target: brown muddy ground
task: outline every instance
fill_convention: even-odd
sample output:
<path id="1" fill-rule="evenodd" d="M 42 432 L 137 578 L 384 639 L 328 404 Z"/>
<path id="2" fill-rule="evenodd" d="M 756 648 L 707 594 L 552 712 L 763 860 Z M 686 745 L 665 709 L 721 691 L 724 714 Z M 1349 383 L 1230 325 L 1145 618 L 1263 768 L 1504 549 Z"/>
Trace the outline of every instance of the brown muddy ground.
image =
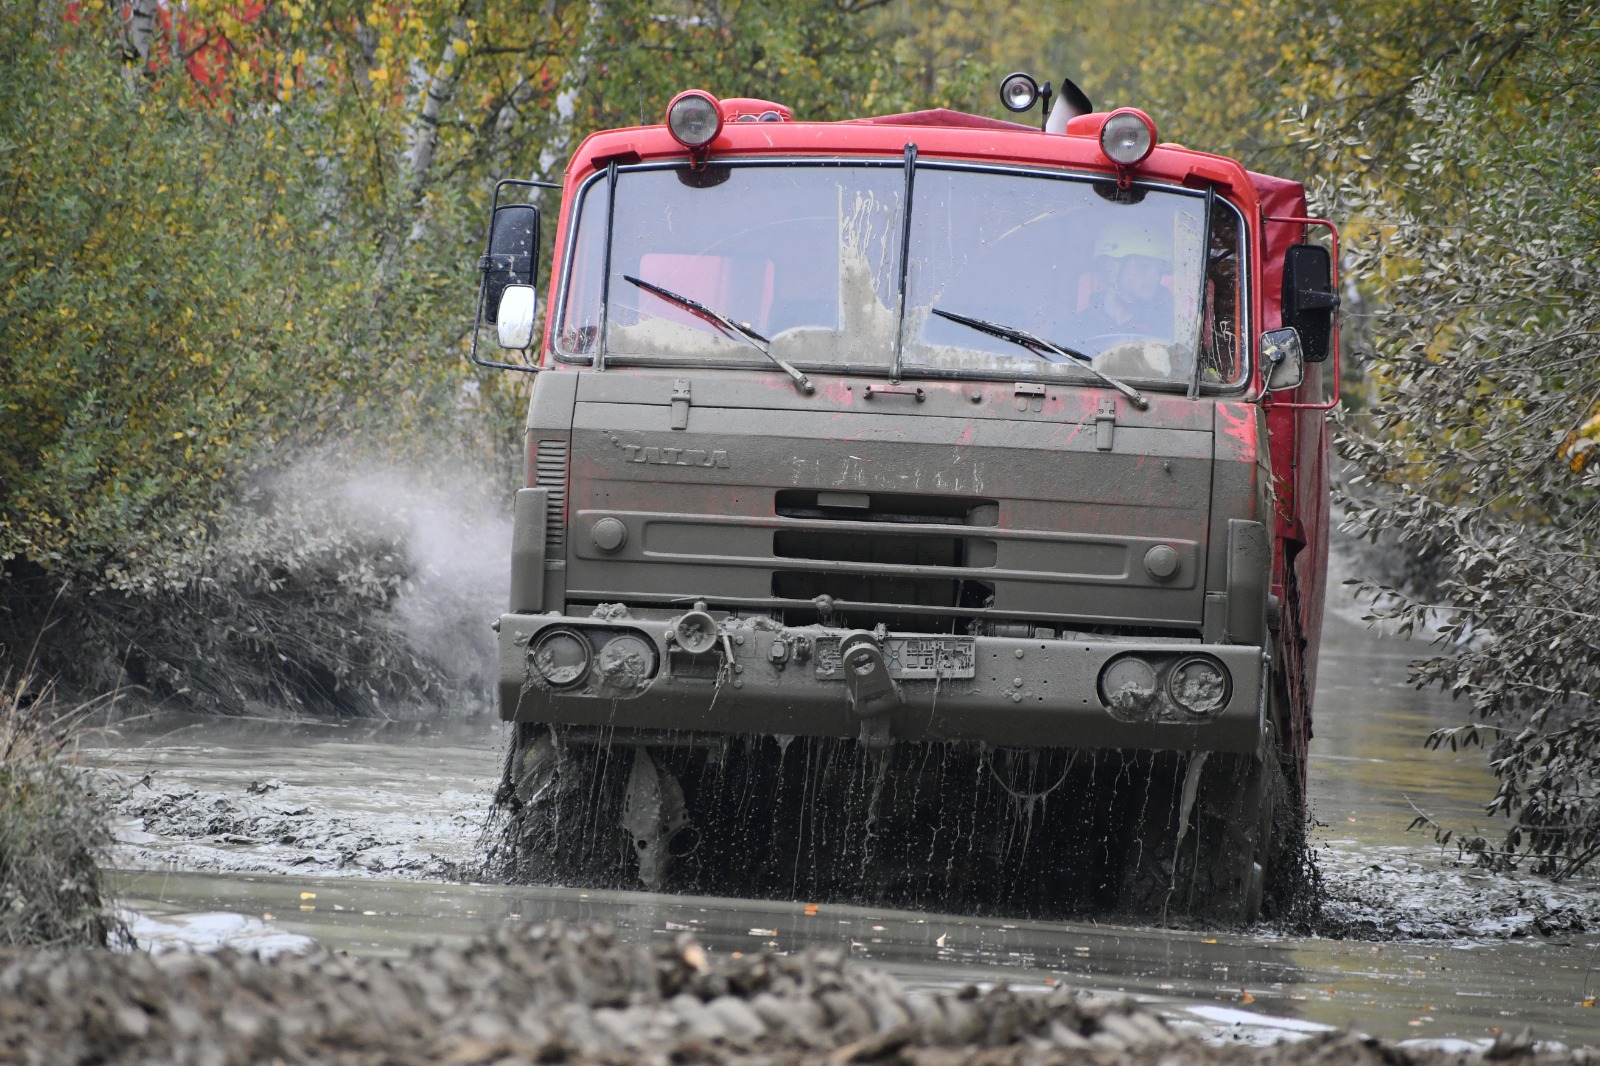
<path id="1" fill-rule="evenodd" d="M 321 951 L 264 961 L 232 952 L 147 954 L 0 952 L 0 1062 L 29 1064 L 104 1063 L 663 1063 L 1079 1063 L 1180 1065 L 1190 1063 L 1402 1064 L 1491 1061 L 1594 1062 L 1596 1053 L 1529 1048 L 1526 1036 L 1506 1036 L 1482 1052 L 1405 1048 L 1339 1033 L 1262 1047 L 1209 1043 L 1176 1032 L 1153 1013 L 1129 999 L 1086 996 L 1066 991 L 1030 995 L 1001 988 L 913 995 L 881 971 L 824 952 L 714 960 L 687 936 L 648 947 L 620 942 L 606 930 L 522 925 L 503 927 L 463 948 L 421 948 L 401 962 L 354 959 Z"/>

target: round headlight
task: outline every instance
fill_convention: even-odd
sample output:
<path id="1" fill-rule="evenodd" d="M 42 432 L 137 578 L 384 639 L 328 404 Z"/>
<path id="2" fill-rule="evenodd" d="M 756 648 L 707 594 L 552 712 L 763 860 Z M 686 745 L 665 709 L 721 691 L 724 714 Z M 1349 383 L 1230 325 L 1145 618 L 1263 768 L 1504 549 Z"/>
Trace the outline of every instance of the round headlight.
<path id="1" fill-rule="evenodd" d="M 1010 75 L 1003 80 L 1000 87 L 1000 96 L 1002 104 L 1010 111 L 1019 113 L 1029 110 L 1039 97 L 1039 88 L 1035 80 L 1028 74 L 1019 72 Z"/>
<path id="2" fill-rule="evenodd" d="M 1114 713 L 1136 717 L 1144 716 L 1156 697 L 1159 689 L 1156 671 L 1150 662 L 1138 656 L 1126 655 L 1114 660 L 1106 666 L 1100 677 L 1101 694 L 1103 701 Z"/>
<path id="3" fill-rule="evenodd" d="M 1219 712 L 1226 703 L 1228 695 L 1228 678 L 1222 666 L 1213 660 L 1196 657 L 1182 661 L 1174 667 L 1169 676 L 1168 687 L 1171 698 L 1183 711 L 1196 716 L 1208 716 Z"/>
<path id="4" fill-rule="evenodd" d="M 529 660 L 534 670 L 553 688 L 570 687 L 580 682 L 588 672 L 592 654 L 588 641 L 576 631 L 560 628 L 547 630 L 534 641 L 529 651 Z"/>
<path id="5" fill-rule="evenodd" d="M 630 693 L 646 684 L 655 673 L 656 654 L 653 646 L 641 636 L 625 632 L 613 638 L 602 647 L 596 658 L 596 667 L 602 686 L 614 692 Z"/>
<path id="6" fill-rule="evenodd" d="M 702 148 L 715 139 L 722 127 L 722 116 L 717 100 L 709 94 L 699 90 L 691 90 L 679 94 L 669 105 L 667 116 L 667 125 L 674 139 L 687 148 L 694 149 Z"/>
<path id="7" fill-rule="evenodd" d="M 1102 150 L 1109 159 L 1120 166 L 1133 166 L 1144 160 L 1151 152 L 1155 144 L 1155 128 L 1150 119 L 1141 112 L 1134 109 L 1123 109 L 1115 112 L 1106 120 L 1101 130 L 1100 139 Z"/>

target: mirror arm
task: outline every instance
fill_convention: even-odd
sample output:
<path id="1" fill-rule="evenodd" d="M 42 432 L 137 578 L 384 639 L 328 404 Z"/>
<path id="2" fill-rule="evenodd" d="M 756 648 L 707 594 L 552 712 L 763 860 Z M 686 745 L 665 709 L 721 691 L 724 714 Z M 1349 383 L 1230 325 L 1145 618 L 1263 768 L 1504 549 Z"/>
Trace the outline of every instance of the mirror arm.
<path id="1" fill-rule="evenodd" d="M 1337 295 L 1340 285 L 1340 245 L 1337 227 L 1329 220 L 1311 217 L 1291 216 L 1265 216 L 1264 221 L 1269 223 L 1297 224 L 1305 227 L 1320 226 L 1328 231 L 1331 245 L 1330 264 L 1331 281 L 1330 288 Z M 1337 320 L 1331 323 L 1331 358 L 1334 387 L 1332 399 L 1324 403 L 1308 403 L 1294 402 L 1272 403 L 1277 408 L 1328 411 L 1339 405 L 1341 397 L 1341 366 L 1340 333 Z M 1271 403 L 1271 393 L 1264 390 L 1265 401 Z"/>
<path id="2" fill-rule="evenodd" d="M 478 270 L 483 273 L 492 270 L 531 270 L 534 264 L 531 256 L 493 253 L 488 253 L 480 256 L 478 263 Z"/>
<path id="3" fill-rule="evenodd" d="M 478 334 L 480 330 L 484 305 L 484 287 L 480 284 L 480 291 L 470 354 L 471 360 L 476 365 L 489 369 L 516 371 L 536 375 L 544 368 L 534 364 L 515 364 L 483 359 L 478 354 Z"/>

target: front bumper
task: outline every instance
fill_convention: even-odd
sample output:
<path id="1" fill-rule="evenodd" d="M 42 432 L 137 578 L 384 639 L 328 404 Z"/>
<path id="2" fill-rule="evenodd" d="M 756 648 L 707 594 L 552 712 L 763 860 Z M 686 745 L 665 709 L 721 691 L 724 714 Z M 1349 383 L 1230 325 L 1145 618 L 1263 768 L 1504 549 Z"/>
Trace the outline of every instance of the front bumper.
<path id="1" fill-rule="evenodd" d="M 907 741 L 976 741 L 1002 746 L 1257 751 L 1263 734 L 1263 655 L 1261 647 L 1152 641 L 986 637 L 930 637 L 924 634 L 868 633 L 821 626 L 783 627 L 769 622 L 696 616 L 703 628 L 682 630 L 674 617 L 644 619 L 600 610 L 595 617 L 507 614 L 499 620 L 499 694 L 501 717 L 508 721 L 706 733 L 863 737 Z M 1221 669 L 1227 681 L 1202 714 L 1188 711 L 1168 697 L 1168 678 L 1198 661 Z M 1107 666 L 1136 658 L 1148 663 L 1162 688 L 1159 698 L 1132 700 L 1108 690 Z"/>

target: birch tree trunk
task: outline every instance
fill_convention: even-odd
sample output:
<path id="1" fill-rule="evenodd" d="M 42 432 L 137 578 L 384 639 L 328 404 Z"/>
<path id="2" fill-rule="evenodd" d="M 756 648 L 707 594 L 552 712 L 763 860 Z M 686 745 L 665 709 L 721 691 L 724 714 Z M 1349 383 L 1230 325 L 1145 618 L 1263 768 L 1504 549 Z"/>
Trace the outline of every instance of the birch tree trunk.
<path id="1" fill-rule="evenodd" d="M 124 65 L 123 71 L 130 88 L 137 86 L 140 77 L 147 67 L 151 45 L 156 30 L 159 7 L 159 0 L 129 0 L 121 6 L 120 15 Z"/>
<path id="2" fill-rule="evenodd" d="M 427 234 L 427 217 L 423 208 L 438 144 L 440 116 L 452 97 L 465 65 L 465 55 L 456 51 L 455 42 L 466 38 L 468 30 L 466 17 L 463 11 L 452 21 L 450 39 L 446 41 L 440 60 L 431 75 L 423 71 L 419 80 L 423 87 L 420 100 L 407 132 L 407 148 L 402 158 L 402 178 L 407 206 L 415 214 L 407 243 L 415 243 Z"/>
<path id="3" fill-rule="evenodd" d="M 571 149 L 577 101 L 586 84 L 589 70 L 602 37 L 606 12 L 605 0 L 589 0 L 587 16 L 578 52 L 563 74 L 561 87 L 556 96 L 548 122 L 550 131 L 539 154 L 534 176 L 541 180 L 553 180 L 558 168 L 564 166 Z"/>

